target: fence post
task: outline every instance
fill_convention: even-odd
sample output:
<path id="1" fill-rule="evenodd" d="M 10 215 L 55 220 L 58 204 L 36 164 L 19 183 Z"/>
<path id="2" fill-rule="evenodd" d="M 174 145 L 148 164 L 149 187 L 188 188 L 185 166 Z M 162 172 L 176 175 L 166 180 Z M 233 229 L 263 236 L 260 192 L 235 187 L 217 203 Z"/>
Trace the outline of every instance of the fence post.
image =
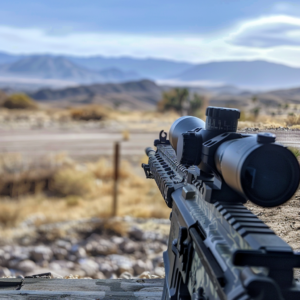
<path id="1" fill-rule="evenodd" d="M 119 142 L 116 142 L 114 145 L 114 176 L 113 181 L 114 179 L 113 194 L 113 198 L 112 215 L 113 217 L 117 215 L 117 207 L 118 189 L 119 170 L 119 163 L 120 149 Z"/>

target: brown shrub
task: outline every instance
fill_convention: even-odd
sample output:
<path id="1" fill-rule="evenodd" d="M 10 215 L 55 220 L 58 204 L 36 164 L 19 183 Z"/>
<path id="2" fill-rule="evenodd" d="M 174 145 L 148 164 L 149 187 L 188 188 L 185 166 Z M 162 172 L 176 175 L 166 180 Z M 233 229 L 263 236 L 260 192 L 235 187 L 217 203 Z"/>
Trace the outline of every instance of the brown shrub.
<path id="1" fill-rule="evenodd" d="M 88 121 L 92 120 L 97 121 L 102 120 L 106 115 L 106 109 L 100 106 L 83 106 L 85 107 L 80 107 L 71 109 L 70 114 L 72 119 L 75 120 Z"/>

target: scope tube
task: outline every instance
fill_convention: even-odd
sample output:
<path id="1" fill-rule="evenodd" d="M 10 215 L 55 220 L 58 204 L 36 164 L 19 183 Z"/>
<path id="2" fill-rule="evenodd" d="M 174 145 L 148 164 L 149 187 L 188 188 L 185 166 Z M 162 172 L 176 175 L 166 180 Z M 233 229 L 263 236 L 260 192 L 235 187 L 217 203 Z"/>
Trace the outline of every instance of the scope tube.
<path id="1" fill-rule="evenodd" d="M 192 130 L 198 127 L 205 129 L 205 122 L 202 120 L 196 117 L 190 116 L 184 116 L 179 118 L 172 124 L 172 125 L 169 132 L 169 139 L 172 146 L 176 153 L 177 153 L 177 143 L 180 136 L 184 133 L 190 130 Z"/>
<path id="2" fill-rule="evenodd" d="M 280 205 L 289 200 L 294 194 L 298 188 L 300 179 L 300 170 L 299 163 L 293 153 L 282 145 L 275 143 L 271 143 L 264 141 L 259 143 L 258 135 L 251 136 L 225 142 L 218 148 L 215 154 L 215 163 L 218 171 L 222 176 L 224 180 L 229 186 L 254 203 L 264 207 L 272 207 Z"/>

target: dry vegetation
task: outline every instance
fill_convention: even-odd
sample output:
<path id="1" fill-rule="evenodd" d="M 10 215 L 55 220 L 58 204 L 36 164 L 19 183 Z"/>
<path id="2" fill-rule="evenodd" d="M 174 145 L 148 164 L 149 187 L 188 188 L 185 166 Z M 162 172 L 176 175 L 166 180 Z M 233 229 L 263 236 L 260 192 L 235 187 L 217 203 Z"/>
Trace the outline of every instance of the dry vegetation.
<path id="1" fill-rule="evenodd" d="M 10 226 L 36 215 L 40 216 L 37 222 L 52 222 L 65 220 L 95 217 L 106 217 L 111 215 L 113 180 L 113 171 L 110 162 L 102 158 L 96 163 L 78 164 L 63 155 L 44 158 L 39 163 L 23 160 L 20 156 L 2 155 L 0 167 L 1 195 L 0 225 L 5 226 Z M 146 218 L 154 217 L 159 218 L 166 218 L 169 214 L 169 210 L 166 206 L 154 182 L 142 178 L 133 172 L 127 162 L 123 161 L 120 170 L 120 178 L 118 190 L 118 212 L 119 216 L 129 215 Z"/>

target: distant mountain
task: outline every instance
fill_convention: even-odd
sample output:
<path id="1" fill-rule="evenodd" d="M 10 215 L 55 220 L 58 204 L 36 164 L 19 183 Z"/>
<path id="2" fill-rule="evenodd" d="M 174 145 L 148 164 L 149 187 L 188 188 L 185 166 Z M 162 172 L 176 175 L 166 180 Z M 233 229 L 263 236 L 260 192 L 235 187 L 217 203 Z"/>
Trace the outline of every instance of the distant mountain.
<path id="1" fill-rule="evenodd" d="M 7 78 L 18 77 L 19 81 L 13 80 L 9 83 L 20 85 L 24 85 L 29 78 L 35 78 L 43 81 L 28 83 L 35 87 L 38 86 L 68 86 L 76 84 L 83 84 L 113 82 L 123 82 L 143 79 L 145 78 L 157 81 L 164 85 L 181 86 L 205 87 L 217 93 L 238 94 L 240 89 L 265 90 L 272 89 L 296 87 L 300 85 L 300 68 L 295 68 L 276 63 L 259 60 L 251 61 L 225 61 L 196 64 L 159 59 L 142 59 L 126 57 L 115 58 L 98 56 L 86 57 L 43 55 L 12 55 L 0 52 L 0 86 L 10 86 L 5 84 L 8 82 Z M 62 82 L 49 82 L 49 80 L 59 80 Z"/>
<path id="2" fill-rule="evenodd" d="M 156 79 L 168 77 L 174 74 L 177 74 L 191 68 L 194 64 L 186 62 L 179 62 L 168 60 L 147 58 L 149 59 L 143 59 L 128 57 L 108 57 L 98 56 L 86 57 L 66 56 L 58 56 L 64 58 L 85 69 L 96 71 L 101 71 L 105 69 L 117 69 L 124 72 L 136 72 L 140 77 Z M 50 57 L 55 58 L 55 55 L 12 55 L 4 52 L 0 52 L 0 65 L 15 62 L 20 59 L 33 57 L 35 58 Z"/>
<path id="3" fill-rule="evenodd" d="M 89 104 L 93 103 L 109 105 L 109 106 L 121 108 L 140 109 L 153 109 L 156 107 L 156 103 L 161 99 L 162 89 L 153 82 L 149 80 L 143 80 L 139 81 L 129 82 L 117 84 L 102 84 L 84 85 L 75 87 L 60 89 L 42 89 L 36 92 L 28 94 L 33 98 L 38 101 L 54 102 L 59 105 L 85 104 Z"/>
<path id="4" fill-rule="evenodd" d="M 0 66 L 0 73 L 13 76 L 27 76 L 46 79 L 51 79 L 72 80 L 80 82 L 87 82 L 94 81 L 102 79 L 100 75 L 95 72 L 91 71 L 75 65 L 75 64 L 62 57 L 42 56 L 31 56 L 19 60 L 10 64 L 7 64 Z"/>
<path id="5" fill-rule="evenodd" d="M 96 72 L 104 78 L 106 82 L 122 82 L 130 80 L 136 80 L 141 79 L 141 77 L 137 72 L 133 71 L 122 71 L 116 68 L 108 68 L 110 69 L 106 69 Z"/>
<path id="6" fill-rule="evenodd" d="M 89 70 L 75 64 L 64 57 L 46 56 L 30 56 L 21 59 L 9 64 L 4 64 L 0 65 L 0 75 L 4 76 L 19 77 L 28 77 L 42 79 L 51 79 L 71 81 L 79 83 L 108 82 L 119 82 L 142 78 L 135 72 L 124 72 L 118 69 L 109 69 L 98 71 Z"/>
<path id="7" fill-rule="evenodd" d="M 1 52 L 0 53 L 0 65 L 3 64 L 11 63 L 16 61 L 20 59 L 21 57 L 22 56 L 16 55 L 12 55 L 7 53 Z"/>
<path id="8" fill-rule="evenodd" d="M 183 72 L 196 64 L 185 62 L 179 62 L 168 60 L 147 58 L 149 59 L 143 59 L 127 57 L 117 57 L 119 58 L 97 56 L 89 57 L 77 57 L 67 56 L 65 57 L 77 64 L 92 70 L 99 70 L 109 68 L 115 68 L 119 69 L 123 71 L 129 71 L 133 70 L 142 76 L 152 79 L 162 79 Z"/>
<path id="9" fill-rule="evenodd" d="M 216 82 L 238 86 L 253 88 L 266 88 L 287 87 L 291 87 L 300 85 L 300 68 L 295 68 L 275 63 L 268 62 L 266 61 L 257 60 L 253 61 L 231 61 L 215 62 L 200 64 L 174 77 L 174 79 L 185 81 L 207 81 Z"/>

